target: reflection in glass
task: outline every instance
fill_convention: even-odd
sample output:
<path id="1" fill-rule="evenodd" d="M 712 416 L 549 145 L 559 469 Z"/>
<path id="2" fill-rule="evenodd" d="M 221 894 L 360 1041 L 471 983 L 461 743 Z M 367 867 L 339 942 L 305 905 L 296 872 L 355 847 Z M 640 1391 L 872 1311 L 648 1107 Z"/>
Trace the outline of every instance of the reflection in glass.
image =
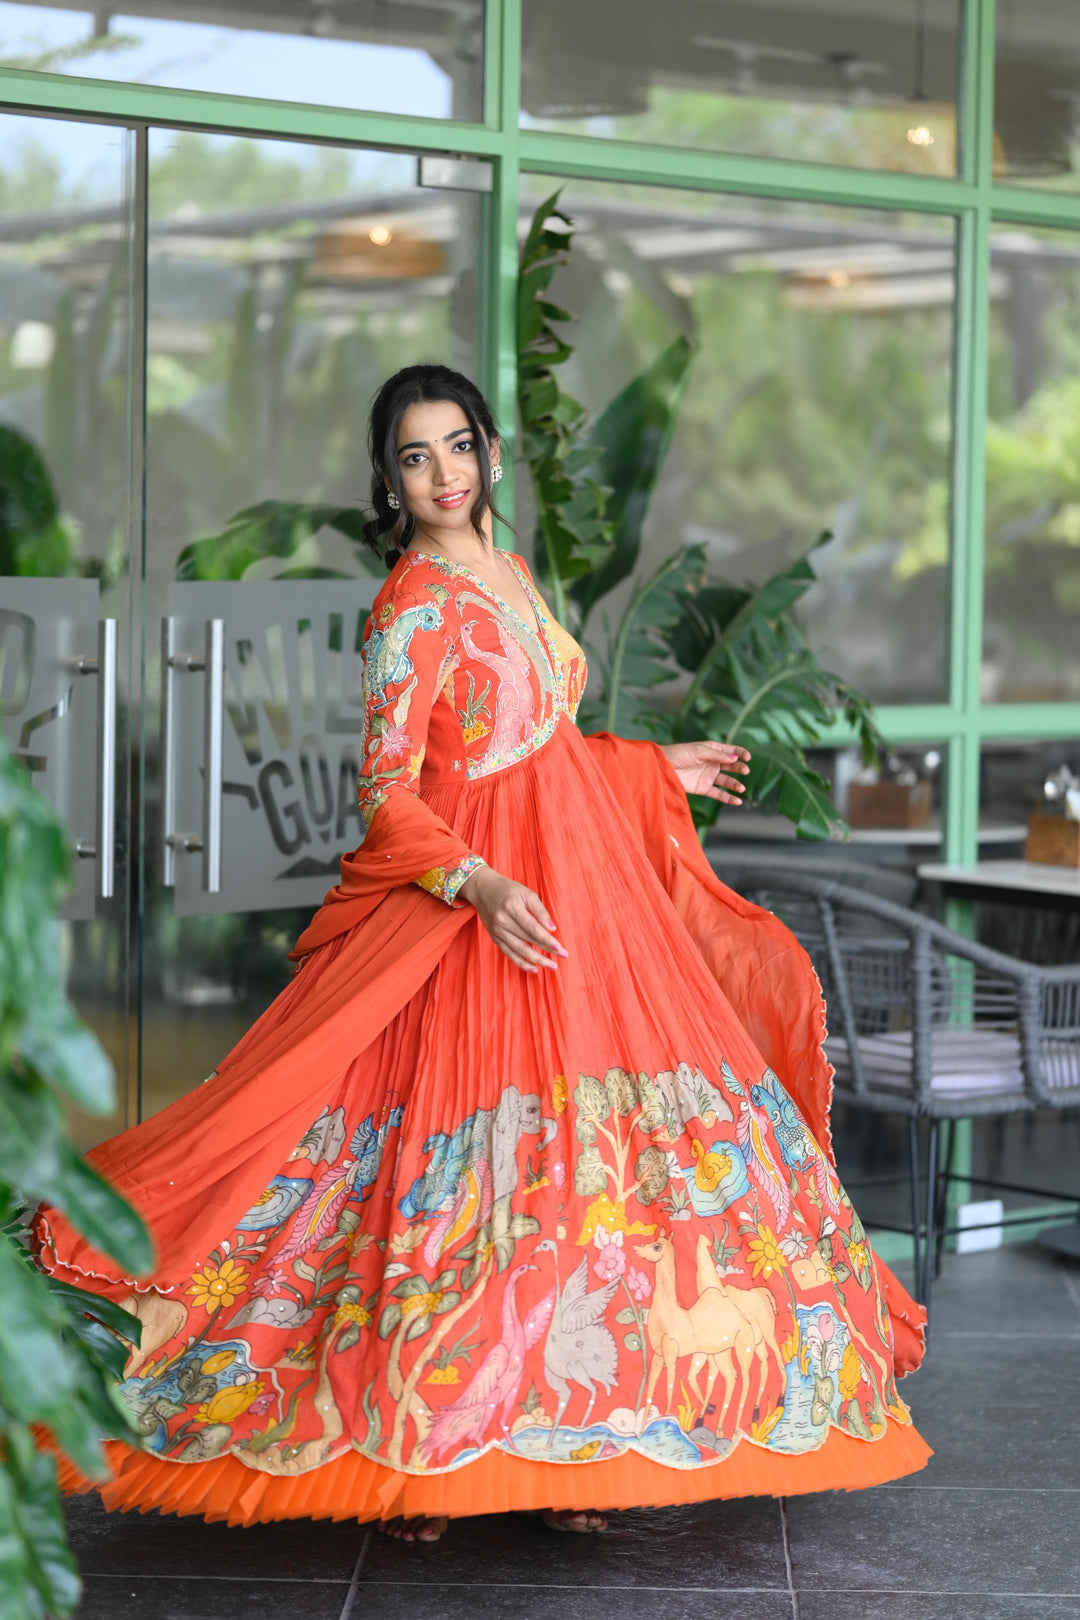
<path id="1" fill-rule="evenodd" d="M 713 579 L 760 584 L 830 529 L 835 539 L 814 554 L 819 581 L 799 609 L 820 660 L 881 703 L 940 699 L 945 691 L 945 582 L 948 530 L 954 248 L 951 223 L 933 218 L 594 184 L 567 189 L 563 204 L 580 226 L 569 267 L 556 278 L 552 296 L 581 319 L 567 332 L 577 351 L 561 373 L 563 387 L 596 413 L 682 334 L 694 352 L 673 440 L 648 511 L 641 567 L 648 572 L 682 543 L 702 543 Z M 550 187 L 533 177 L 537 202 Z"/>
<path id="2" fill-rule="evenodd" d="M 986 607 L 982 685 L 985 701 L 1063 700 L 1080 698 L 1080 471 L 1075 450 L 1080 430 L 1080 233 L 999 226 L 992 240 L 990 387 L 987 438 Z"/>
<path id="3" fill-rule="evenodd" d="M 523 115 L 527 124 L 623 139 L 880 169 L 945 174 L 955 172 L 959 0 L 847 0 L 823 5 L 810 0 L 757 0 L 706 6 L 699 0 L 670 0 L 662 7 L 639 0 L 524 0 Z"/>
<path id="4" fill-rule="evenodd" d="M 365 451 L 366 413 L 379 382 L 405 363 L 435 359 L 476 375 L 480 199 L 477 194 L 420 187 L 415 157 L 151 130 L 149 176 L 147 423 L 147 645 L 147 894 L 143 991 L 143 1112 L 147 1115 L 200 1082 L 289 978 L 288 951 L 333 878 L 339 855 L 355 846 L 356 640 L 384 571 L 358 540 L 370 475 Z M 171 876 L 164 858 L 166 826 L 201 837 L 205 672 L 174 666 L 173 803 L 166 807 L 161 735 L 161 623 L 173 619 L 178 656 L 202 651 L 208 618 L 225 621 L 223 870 L 220 894 L 204 891 L 201 852 L 176 850 Z"/>
<path id="5" fill-rule="evenodd" d="M 1080 29 L 1074 6 L 1055 0 L 1000 0 L 996 8 L 996 62 L 994 104 L 994 170 L 999 178 L 1072 190 L 1080 183 Z"/>
<path id="6" fill-rule="evenodd" d="M 204 0 L 194 9 L 181 0 L 138 0 L 119 9 L 90 5 L 66 7 L 44 0 L 0 5 L 0 62 L 18 68 L 326 106 L 356 107 L 371 111 L 473 121 L 482 117 L 483 0 L 459 0 L 451 7 L 434 0 L 271 0 L 254 8 L 245 0 Z"/>
<path id="7" fill-rule="evenodd" d="M 63 909 L 62 938 L 72 1000 L 105 1045 L 120 1077 L 120 1105 L 115 1118 L 75 1121 L 79 1143 L 88 1145 L 122 1126 L 129 1053 L 127 1024 L 129 864 L 129 596 L 132 513 L 130 463 L 134 340 L 129 273 L 132 246 L 131 137 L 125 129 L 0 114 L 0 577 L 0 714 L 9 742 L 61 819 L 73 844 L 81 841 L 89 857 L 75 862 L 74 885 Z M 116 811 L 98 828 L 99 804 L 107 802 L 105 765 L 110 759 L 98 713 L 103 670 L 85 663 L 99 656 L 101 622 L 118 623 L 117 769 L 110 773 Z M 112 898 L 101 898 L 101 834 L 116 860 Z"/>

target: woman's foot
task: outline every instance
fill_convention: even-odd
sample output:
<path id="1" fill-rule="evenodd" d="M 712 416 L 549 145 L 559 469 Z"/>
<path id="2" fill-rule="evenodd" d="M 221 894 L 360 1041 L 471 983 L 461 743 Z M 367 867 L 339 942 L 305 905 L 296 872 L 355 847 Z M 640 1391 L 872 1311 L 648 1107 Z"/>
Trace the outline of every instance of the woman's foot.
<path id="1" fill-rule="evenodd" d="M 426 1516 L 406 1517 L 399 1516 L 386 1521 L 381 1521 L 378 1526 L 381 1532 L 391 1537 L 405 1541 L 434 1542 L 441 1538 L 448 1526 L 448 1518 L 444 1516 L 430 1517 Z"/>
<path id="2" fill-rule="evenodd" d="M 541 1510 L 541 1517 L 546 1525 L 553 1530 L 580 1533 L 599 1533 L 608 1530 L 608 1522 L 602 1514 L 595 1510 L 549 1510 Z"/>

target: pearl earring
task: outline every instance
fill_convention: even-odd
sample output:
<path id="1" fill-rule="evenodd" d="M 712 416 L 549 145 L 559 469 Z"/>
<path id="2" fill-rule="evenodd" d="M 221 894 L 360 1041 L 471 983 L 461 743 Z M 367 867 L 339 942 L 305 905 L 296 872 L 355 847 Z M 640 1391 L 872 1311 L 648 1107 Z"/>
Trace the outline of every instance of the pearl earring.
<path id="1" fill-rule="evenodd" d="M 396 494 L 391 489 L 387 495 L 387 501 L 390 509 L 396 512 L 400 509 L 400 502 Z"/>
<path id="2" fill-rule="evenodd" d="M 497 484 L 502 480 L 503 474 L 503 470 L 501 464 L 497 463 L 492 467 L 491 474 L 491 480 L 492 484 Z"/>

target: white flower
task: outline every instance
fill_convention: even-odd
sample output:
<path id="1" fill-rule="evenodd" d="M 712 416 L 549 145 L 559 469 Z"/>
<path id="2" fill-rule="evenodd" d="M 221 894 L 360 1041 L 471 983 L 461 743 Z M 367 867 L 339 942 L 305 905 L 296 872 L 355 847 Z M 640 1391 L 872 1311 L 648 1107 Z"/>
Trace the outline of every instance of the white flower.
<path id="1" fill-rule="evenodd" d="M 780 1249 L 785 1258 L 790 1261 L 801 1258 L 806 1254 L 809 1247 L 809 1240 L 806 1234 L 798 1231 L 793 1228 L 780 1239 Z"/>

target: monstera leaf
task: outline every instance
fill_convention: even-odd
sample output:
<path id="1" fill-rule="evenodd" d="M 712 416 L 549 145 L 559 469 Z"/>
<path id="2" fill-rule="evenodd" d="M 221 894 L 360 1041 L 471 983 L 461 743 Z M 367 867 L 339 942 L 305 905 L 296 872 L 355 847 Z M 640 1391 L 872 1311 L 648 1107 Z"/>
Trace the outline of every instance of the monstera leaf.
<path id="1" fill-rule="evenodd" d="M 601 484 L 609 490 L 604 511 L 605 520 L 611 525 L 611 544 L 599 565 L 574 583 L 573 593 L 584 623 L 594 605 L 632 572 L 639 559 L 644 524 L 661 465 L 669 448 L 695 353 L 694 346 L 686 336 L 680 334 L 647 369 L 629 383 L 596 420 L 587 435 Z"/>

